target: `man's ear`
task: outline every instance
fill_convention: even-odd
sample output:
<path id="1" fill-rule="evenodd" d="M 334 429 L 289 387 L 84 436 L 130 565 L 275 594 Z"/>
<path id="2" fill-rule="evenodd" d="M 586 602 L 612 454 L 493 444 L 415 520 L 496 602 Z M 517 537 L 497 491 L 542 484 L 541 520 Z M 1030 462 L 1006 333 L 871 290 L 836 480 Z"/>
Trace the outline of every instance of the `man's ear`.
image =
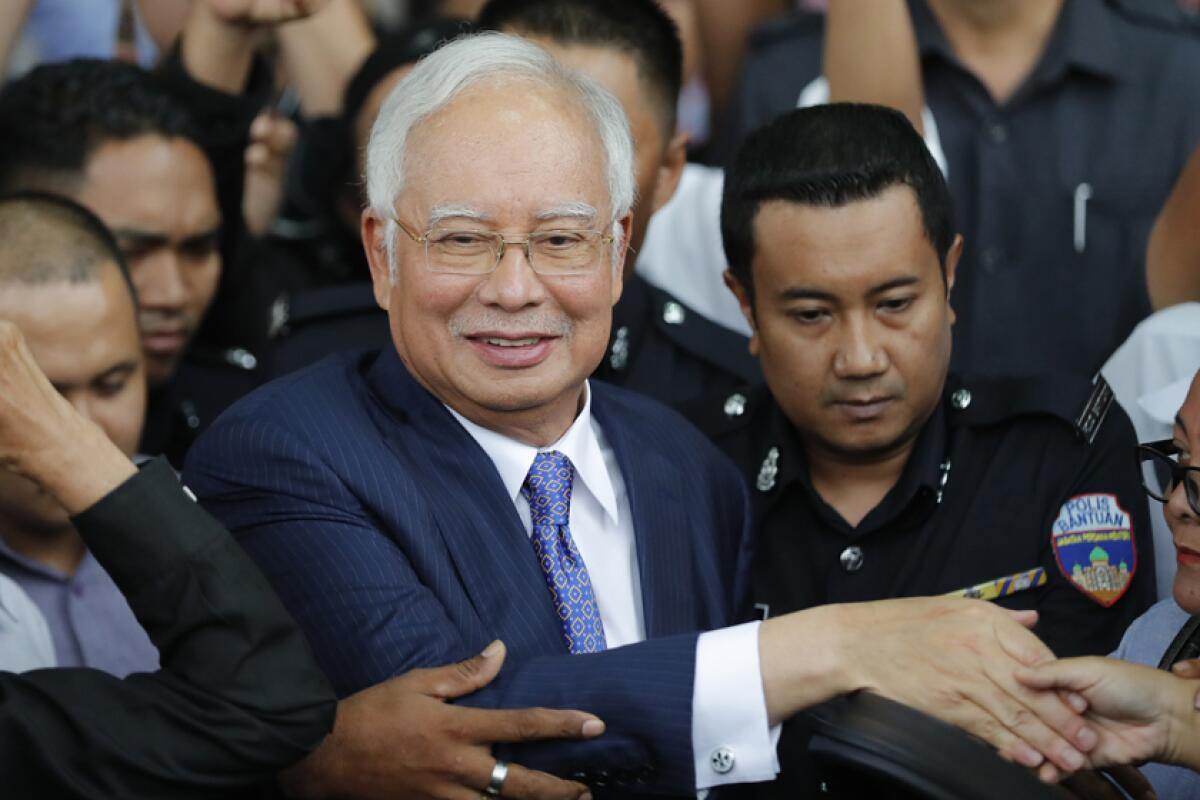
<path id="1" fill-rule="evenodd" d="M 687 158 L 687 147 L 688 137 L 686 133 L 678 133 L 671 139 L 666 148 L 658 168 L 657 181 L 651 201 L 652 212 L 656 212 L 670 200 L 677 190 Z"/>
<path id="2" fill-rule="evenodd" d="M 727 288 L 734 294 L 743 315 L 747 321 L 751 331 L 748 350 L 751 354 L 757 357 L 759 353 L 759 338 L 750 290 L 727 269 L 723 274 L 723 279 Z"/>
<path id="3" fill-rule="evenodd" d="M 387 244 L 388 228 L 387 220 L 380 219 L 372 209 L 368 208 L 361 213 L 361 238 L 371 274 L 375 298 L 380 308 L 387 310 L 390 299 L 391 281 L 389 257 Z"/>
<path id="4" fill-rule="evenodd" d="M 618 260 L 612 272 L 612 305 L 616 305 L 620 298 L 624 284 L 626 259 L 630 257 L 630 240 L 632 228 L 632 212 L 628 212 L 618 223 L 622 228 L 621 250 Z"/>
<path id="5" fill-rule="evenodd" d="M 946 299 L 949 306 L 952 291 L 955 284 L 956 270 L 963 251 L 964 241 L 960 234 L 956 234 L 953 242 L 946 256 L 945 263 L 945 271 Z M 949 314 L 951 323 L 955 323 L 956 315 L 951 304 Z"/>

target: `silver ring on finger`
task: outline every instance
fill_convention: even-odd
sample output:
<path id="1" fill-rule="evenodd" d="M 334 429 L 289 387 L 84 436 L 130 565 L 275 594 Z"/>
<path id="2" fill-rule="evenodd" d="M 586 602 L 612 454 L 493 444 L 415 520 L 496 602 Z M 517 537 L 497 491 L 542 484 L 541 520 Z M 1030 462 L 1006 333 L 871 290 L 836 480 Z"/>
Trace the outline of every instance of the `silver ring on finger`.
<path id="1" fill-rule="evenodd" d="M 488 785 L 484 788 L 483 795 L 486 798 L 500 797 L 508 772 L 508 763 L 499 758 L 494 765 Z"/>

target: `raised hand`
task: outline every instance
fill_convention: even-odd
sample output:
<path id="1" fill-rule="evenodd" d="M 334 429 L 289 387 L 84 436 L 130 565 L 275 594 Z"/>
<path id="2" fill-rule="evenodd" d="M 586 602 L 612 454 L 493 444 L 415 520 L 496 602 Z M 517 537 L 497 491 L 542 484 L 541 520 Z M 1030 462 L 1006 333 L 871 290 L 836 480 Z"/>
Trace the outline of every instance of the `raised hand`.
<path id="1" fill-rule="evenodd" d="M 95 423 L 81 415 L 49 382 L 37 364 L 18 328 L 10 321 L 0 319 L 0 466 L 36 483 L 53 496 L 71 513 L 82 511 L 135 472 L 134 466 Z"/>
<path id="2" fill-rule="evenodd" d="M 228 23 L 248 26 L 275 25 L 309 17 L 321 10 L 328 4 L 329 0 L 203 0 L 215 16 Z"/>

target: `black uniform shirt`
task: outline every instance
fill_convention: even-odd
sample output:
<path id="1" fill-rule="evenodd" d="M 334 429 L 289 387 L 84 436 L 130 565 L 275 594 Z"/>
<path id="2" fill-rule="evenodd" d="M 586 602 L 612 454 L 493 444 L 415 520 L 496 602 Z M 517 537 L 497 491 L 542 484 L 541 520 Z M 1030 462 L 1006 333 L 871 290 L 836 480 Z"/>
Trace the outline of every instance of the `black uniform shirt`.
<path id="1" fill-rule="evenodd" d="M 228 406 L 255 387 L 259 380 L 256 357 L 242 348 L 216 349 L 193 344 L 170 380 L 164 385 L 153 389 L 149 392 L 146 416 L 138 451 L 149 456 L 165 455 L 176 469 L 182 469 L 187 451 L 200 433 Z"/>
<path id="2" fill-rule="evenodd" d="M 1115 648 L 1128 624 L 1155 601 L 1154 564 L 1146 501 L 1134 459 L 1134 435 L 1126 415 L 1113 403 L 1089 446 L 1074 429 L 1093 387 L 1085 380 L 990 382 L 951 387 L 921 432 L 899 481 L 857 527 L 850 525 L 814 491 L 798 434 L 765 389 L 723 401 L 692 417 L 737 464 L 751 488 L 755 535 L 753 594 L 758 611 L 775 616 L 821 604 L 947 593 L 1042 568 L 1046 584 L 995 600 L 1008 608 L 1037 608 L 1041 617 L 1036 631 L 1058 655 L 1105 654 Z M 1105 578 L 1124 593 L 1090 595 L 1072 582 L 1073 567 L 1090 568 L 1098 544 L 1116 570 Z M 1064 525 L 1083 534 L 1053 537 L 1061 516 Z"/>
<path id="3" fill-rule="evenodd" d="M 774 616 L 822 604 L 948 593 L 1042 567 L 1046 584 L 994 600 L 1001 606 L 1039 610 L 1038 635 L 1060 656 L 1108 653 L 1116 647 L 1127 625 L 1155 601 L 1154 561 L 1146 501 L 1135 465 L 1133 428 L 1119 406 L 1111 404 L 1090 445 L 1075 430 L 1094 388 L 1086 380 L 1072 379 L 961 383 L 951 378 L 941 402 L 919 434 L 910 457 L 897 483 L 857 526 L 851 526 L 813 489 L 800 438 L 765 388 L 690 407 L 691 417 L 737 464 L 750 487 L 755 540 L 751 591 L 757 612 Z M 1103 495 L 1112 495 L 1133 532 L 1127 543 L 1098 542 L 1112 554 L 1118 581 L 1122 559 L 1132 576 L 1125 591 L 1109 608 L 1073 585 L 1059 567 L 1051 536 L 1064 505 L 1112 504 Z M 810 732 L 802 715 L 785 723 L 778 750 L 783 773 L 773 782 L 749 786 L 736 796 L 750 800 L 818 796 L 819 775 L 806 751 Z M 1066 521 L 1087 530 L 1082 535 L 1122 537 L 1101 514 L 1090 518 L 1085 511 Z M 1063 548 L 1063 563 L 1088 565 L 1096 544 L 1084 541 Z"/>
<path id="4" fill-rule="evenodd" d="M 729 391 L 762 380 L 757 360 L 749 355 L 747 338 L 700 315 L 664 291 L 635 275 L 625 284 L 620 301 L 614 308 L 612 329 L 608 351 L 593 377 L 644 394 L 669 405 L 677 405 L 694 400 L 709 392 Z"/>
<path id="5" fill-rule="evenodd" d="M 1016 93 L 1000 105 L 960 61 L 924 2 L 910 2 L 921 60 L 924 90 L 946 158 L 957 226 L 966 241 L 952 302 L 960 318 L 955 330 L 954 368 L 961 373 L 992 376 L 1060 373 L 1093 374 L 1150 310 L 1143 261 L 1150 228 L 1185 162 L 1200 142 L 1200 41 L 1194 33 L 1147 13 L 1124 11 L 1115 0 L 1067 0 L 1039 61 Z M 801 89 L 819 73 L 821 29 L 809 15 L 771 28 L 755 37 L 745 66 L 735 112 L 741 136 L 796 105 Z"/>

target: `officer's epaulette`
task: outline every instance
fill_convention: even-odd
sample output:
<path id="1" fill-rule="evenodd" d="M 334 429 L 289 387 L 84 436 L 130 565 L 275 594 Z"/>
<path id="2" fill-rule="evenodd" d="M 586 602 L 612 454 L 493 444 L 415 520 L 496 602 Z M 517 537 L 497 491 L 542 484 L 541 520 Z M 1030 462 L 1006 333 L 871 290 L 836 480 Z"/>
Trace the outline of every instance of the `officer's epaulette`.
<path id="1" fill-rule="evenodd" d="M 991 425 L 1024 415 L 1050 415 L 1071 426 L 1078 438 L 1089 444 L 1094 441 L 1114 401 L 1113 392 L 1103 377 L 1097 375 L 1094 380 L 1078 375 L 1060 375 L 1023 378 L 974 380 L 950 377 L 947 384 L 951 424 L 974 426 Z"/>
<path id="2" fill-rule="evenodd" d="M 298 292 L 290 296 L 280 298 L 273 307 L 269 337 L 274 338 L 286 336 L 295 328 L 319 321 L 346 316 L 354 316 L 373 311 L 384 313 L 377 305 L 371 282 L 362 282 L 324 287 Z"/>
<path id="3" fill-rule="evenodd" d="M 683 304 L 666 291 L 646 282 L 654 312 L 653 317 L 656 326 L 673 342 L 682 349 L 713 364 L 749 384 L 761 383 L 761 371 L 757 359 L 750 354 L 746 337 L 711 320 Z"/>
<path id="4" fill-rule="evenodd" d="M 798 11 L 787 16 L 768 20 L 755 27 L 748 36 L 747 41 L 748 49 L 752 51 L 777 45 L 793 42 L 798 39 L 806 39 L 814 37 L 819 41 L 824 29 L 824 14 L 806 11 Z"/>
<path id="5" fill-rule="evenodd" d="M 757 413 L 769 408 L 772 401 L 769 391 L 764 385 L 744 387 L 733 392 L 709 393 L 681 406 L 679 411 L 709 438 L 717 439 L 744 429 L 750 425 Z"/>

